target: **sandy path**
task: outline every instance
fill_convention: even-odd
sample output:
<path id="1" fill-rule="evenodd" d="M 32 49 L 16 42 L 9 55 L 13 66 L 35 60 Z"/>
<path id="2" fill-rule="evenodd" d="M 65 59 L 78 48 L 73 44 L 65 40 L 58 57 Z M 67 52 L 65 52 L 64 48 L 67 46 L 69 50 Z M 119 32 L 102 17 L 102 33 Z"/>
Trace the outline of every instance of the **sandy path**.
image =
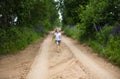
<path id="1" fill-rule="evenodd" d="M 50 44 L 51 40 L 50 42 L 51 38 L 49 35 L 44 41 L 42 45 L 41 44 L 41 49 L 40 49 L 38 54 L 34 61 L 32 67 L 31 65 L 31 69 L 26 78 L 27 79 L 46 79 L 47 75 L 48 67 L 48 60 L 47 62 L 48 58 L 47 60 L 48 56 L 48 52 Z"/>
<path id="2" fill-rule="evenodd" d="M 4 56 L 0 56 L 0 79 L 25 79 L 26 76 L 30 69 L 31 65 L 34 60 L 34 58 L 35 58 L 37 54 L 41 44 L 43 40 L 44 39 L 40 39 L 34 42 L 24 49 L 15 53 L 15 54 L 6 55 Z"/>
<path id="3" fill-rule="evenodd" d="M 118 73 L 115 71 L 111 69 L 113 68 L 109 67 L 109 70 L 107 70 L 98 63 L 102 63 L 103 62 L 98 60 L 97 63 L 95 60 L 97 60 L 97 59 L 93 59 L 88 56 L 89 55 L 84 54 L 84 52 L 83 52 L 79 49 L 71 42 L 69 38 L 65 38 L 65 36 L 63 39 L 65 43 L 70 49 L 75 56 L 87 71 L 88 72 L 91 74 L 92 78 L 93 79 L 120 79 L 119 73 Z M 104 62 L 103 63 L 104 65 Z"/>
<path id="4" fill-rule="evenodd" d="M 95 56 L 91 54 L 87 54 L 86 51 L 89 48 L 85 48 L 85 50 L 83 50 L 80 46 L 76 45 L 76 43 L 72 40 L 68 38 L 63 36 L 63 40 L 62 45 L 60 51 L 61 52 L 57 52 L 56 46 L 54 42 L 52 40 L 52 36 L 50 33 L 47 38 L 46 38 L 41 46 L 41 50 L 40 48 L 39 53 L 35 59 L 30 71 L 27 76 L 26 79 L 120 79 L 120 69 L 114 66 L 107 64 L 105 64 L 105 62 L 102 58 Z"/>

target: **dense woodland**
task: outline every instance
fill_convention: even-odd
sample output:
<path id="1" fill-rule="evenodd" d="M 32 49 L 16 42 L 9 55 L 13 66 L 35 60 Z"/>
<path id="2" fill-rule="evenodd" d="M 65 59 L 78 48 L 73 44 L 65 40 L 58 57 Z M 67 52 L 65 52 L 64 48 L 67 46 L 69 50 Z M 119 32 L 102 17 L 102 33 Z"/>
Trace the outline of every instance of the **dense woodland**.
<path id="1" fill-rule="evenodd" d="M 56 4 L 54 0 L 1 0 L 0 3 L 0 55 L 11 53 L 15 53 L 15 52 L 25 48 L 28 45 L 40 38 L 44 36 L 48 31 L 53 29 L 54 27 L 54 25 L 56 25 L 58 21 L 58 11 L 56 7 Z"/>
<path id="2" fill-rule="evenodd" d="M 61 12 L 62 16 L 62 21 L 61 23 L 65 33 L 69 36 L 80 41 L 81 43 L 85 43 L 93 48 L 93 50 L 101 56 L 105 58 L 109 61 L 110 61 L 116 65 L 120 66 L 120 0 L 59 0 L 56 2 L 53 0 L 1 0 L 0 3 L 0 55 L 15 53 L 15 52 L 25 48 L 28 45 L 40 38 L 44 36 L 48 31 L 53 29 L 54 27 L 59 25 L 58 12 L 59 11 Z"/>
<path id="3" fill-rule="evenodd" d="M 65 31 L 66 34 L 71 37 L 75 39 L 77 39 L 81 41 L 79 42 L 85 43 L 92 47 L 94 50 L 96 52 L 100 54 L 100 56 L 104 57 L 108 60 L 117 65 L 120 66 L 120 0 L 68 0 L 60 0 L 62 8 L 60 6 L 60 8 L 62 12 L 63 17 L 63 21 L 62 21 Z M 62 4 L 63 3 L 65 4 Z"/>

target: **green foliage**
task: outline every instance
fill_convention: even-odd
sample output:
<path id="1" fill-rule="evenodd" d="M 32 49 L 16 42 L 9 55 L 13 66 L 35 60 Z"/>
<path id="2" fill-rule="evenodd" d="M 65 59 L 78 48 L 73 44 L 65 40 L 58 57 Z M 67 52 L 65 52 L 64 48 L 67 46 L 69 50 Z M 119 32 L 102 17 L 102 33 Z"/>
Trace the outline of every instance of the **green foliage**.
<path id="1" fill-rule="evenodd" d="M 94 40 L 94 41 L 91 39 L 88 40 L 90 41 L 83 41 L 85 42 L 91 47 L 92 47 L 94 51 L 98 53 L 102 56 L 106 55 L 105 54 L 104 50 L 105 52 L 105 49 L 102 44 L 101 44 L 97 41 Z M 104 52 L 104 53 L 103 54 L 103 52 Z"/>
<path id="2" fill-rule="evenodd" d="M 21 29 L 21 28 L 12 27 L 7 30 L 0 29 L 0 31 L 2 31 L 0 34 L 0 39 L 3 39 L 1 40 L 0 41 L 0 55 L 3 54 L 14 53 L 19 50 L 23 49 L 28 45 L 35 41 L 39 38 L 40 38 L 40 35 L 34 31 L 33 32 L 32 28 L 29 28 L 25 27 Z"/>
<path id="3" fill-rule="evenodd" d="M 80 15 L 79 15 L 81 19 L 81 23 L 83 24 L 86 29 L 85 28 L 86 33 L 85 31 L 86 34 L 83 35 L 87 35 L 88 37 L 91 36 L 89 37 L 93 36 L 92 37 L 94 36 L 96 31 L 95 30 L 93 26 L 95 25 L 93 24 L 98 24 L 102 22 L 104 22 L 104 16 L 101 14 L 104 12 L 107 5 L 107 1 L 104 0 L 104 1 L 101 0 L 100 2 L 98 1 L 93 0 L 93 2 L 91 2 L 87 5 L 85 11 L 84 9 Z"/>
<path id="4" fill-rule="evenodd" d="M 111 32 L 111 31 L 113 27 L 111 26 L 107 26 L 109 27 L 104 27 L 102 30 L 102 32 L 96 34 L 96 39 L 92 40 L 94 39 L 90 39 L 89 41 L 85 41 L 89 44 L 87 45 L 91 45 L 89 46 L 93 48 L 95 52 L 99 53 L 101 56 L 106 58 L 106 60 L 107 58 L 109 62 L 110 61 L 114 64 L 120 66 L 120 48 L 119 50 L 120 46 L 120 37 L 119 36 L 120 34 L 116 36 L 113 36 Z"/>
<path id="5" fill-rule="evenodd" d="M 76 31 L 73 29 L 67 29 L 65 32 L 67 35 L 71 37 L 79 40 L 86 43 L 91 47 L 93 48 L 95 52 L 99 53 L 102 57 L 104 57 L 116 65 L 120 66 L 120 34 L 118 34 L 114 35 L 112 32 L 120 23 L 120 4 L 119 6 L 120 0 L 89 0 L 84 3 L 85 4 L 81 3 L 85 1 L 81 0 L 70 0 L 71 1 L 64 0 L 64 5 L 63 10 L 64 8 L 63 15 L 63 25 L 77 25 L 77 31 Z M 119 27 L 118 29 L 117 29 L 119 33 L 120 33 Z M 79 5 L 75 4 L 78 3 L 79 3 Z M 80 1 L 80 3 L 78 2 Z"/>
<path id="6" fill-rule="evenodd" d="M 110 38 L 112 32 L 111 32 L 113 28 L 112 26 L 106 26 L 104 27 L 103 27 L 101 31 L 96 34 L 96 40 L 101 44 L 106 45 L 108 42 Z"/>
<path id="7" fill-rule="evenodd" d="M 27 24 L 35 26 L 39 24 L 39 26 L 43 26 L 41 25 L 44 24 L 44 20 L 49 20 L 49 23 L 51 26 L 54 25 L 55 20 L 59 17 L 58 16 L 57 11 L 58 11 L 55 6 L 56 6 L 56 2 L 55 4 L 54 0 L 10 0 L 12 1 L 8 0 L 3 0 L 5 1 L 1 1 L 0 4 L 0 11 L 1 9 L 0 16 L 1 14 L 0 19 L 0 26 L 1 24 L 0 28 L 4 28 L 10 26 L 16 25 L 17 27 L 17 25 L 20 26 L 29 25 Z M 17 20 L 16 22 L 14 21 L 17 16 Z M 47 26 L 44 27 L 47 28 Z"/>
<path id="8" fill-rule="evenodd" d="M 116 37 L 113 37 L 110 39 L 108 44 L 106 48 L 106 56 L 105 54 L 106 58 L 108 58 L 108 60 L 119 66 L 120 66 L 120 48 L 119 50 L 120 46 L 120 37 L 118 36 L 114 36 Z"/>
<path id="9" fill-rule="evenodd" d="M 64 31 L 66 35 L 73 38 L 74 39 L 78 39 L 79 38 L 78 35 L 79 37 L 79 32 L 78 28 L 74 26 L 75 27 L 68 28 L 70 27 L 66 28 L 65 29 Z"/>
<path id="10" fill-rule="evenodd" d="M 3 54 L 13 53 L 19 50 L 23 49 L 28 45 L 36 40 L 41 37 L 48 32 L 48 31 L 53 29 L 58 19 L 58 10 L 56 8 L 56 2 L 55 4 L 54 0 L 3 0 L 1 1 L 0 2 L 0 55 Z"/>
<path id="11" fill-rule="evenodd" d="M 69 0 L 64 0 L 63 11 L 63 24 L 68 25 L 74 25 L 79 22 L 80 22 L 80 18 L 78 17 L 79 15 L 80 10 L 79 7 L 85 6 L 87 4 L 88 0 L 71 0 L 67 1 Z"/>

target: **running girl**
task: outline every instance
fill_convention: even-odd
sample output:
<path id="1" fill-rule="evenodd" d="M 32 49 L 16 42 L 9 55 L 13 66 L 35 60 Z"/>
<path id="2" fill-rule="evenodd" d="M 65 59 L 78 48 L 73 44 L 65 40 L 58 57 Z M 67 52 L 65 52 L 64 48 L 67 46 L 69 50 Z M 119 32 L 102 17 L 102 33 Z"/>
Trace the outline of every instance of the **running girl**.
<path id="1" fill-rule="evenodd" d="M 59 30 L 57 29 L 56 28 L 54 35 L 56 44 L 59 46 L 60 46 L 61 42 L 61 34 Z"/>

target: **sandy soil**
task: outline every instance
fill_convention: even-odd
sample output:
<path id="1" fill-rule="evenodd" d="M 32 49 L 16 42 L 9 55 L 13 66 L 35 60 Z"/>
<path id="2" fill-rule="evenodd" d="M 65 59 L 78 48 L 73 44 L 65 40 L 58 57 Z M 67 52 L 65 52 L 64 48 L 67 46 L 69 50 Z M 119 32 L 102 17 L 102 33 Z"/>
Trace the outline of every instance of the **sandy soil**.
<path id="1" fill-rule="evenodd" d="M 79 44 L 79 43 L 64 36 L 62 38 L 62 43 L 59 53 L 56 45 L 52 39 L 52 35 L 50 34 L 46 40 L 44 40 L 44 42 L 42 46 L 43 47 L 37 56 L 34 63 L 33 64 L 31 68 L 31 70 L 27 76 L 26 79 L 120 79 L 119 73 L 120 75 L 120 69 L 114 66 L 106 61 L 102 58 L 100 58 L 97 54 L 93 53 L 91 49 L 88 47 L 84 45 Z M 37 67 L 35 66 L 38 65 Z M 43 62 L 45 63 L 42 63 Z"/>
<path id="2" fill-rule="evenodd" d="M 39 43 L 37 45 L 36 43 L 33 51 L 33 46 L 32 44 L 30 48 L 28 48 L 27 52 L 37 51 L 37 53 L 35 55 L 34 53 L 30 53 L 26 55 L 25 56 L 28 59 L 24 60 L 20 59 L 17 57 L 22 56 L 24 57 L 25 51 L 22 55 L 21 54 L 10 57 L 1 58 L 3 59 L 1 60 L 0 65 L 0 79 L 120 79 L 120 68 L 117 67 L 112 65 L 113 64 L 109 63 L 104 59 L 100 57 L 95 53 L 87 46 L 83 44 L 81 44 L 76 41 L 64 36 L 62 38 L 62 43 L 59 52 L 54 41 L 53 39 L 52 41 L 52 33 L 50 33 L 46 39 L 45 39 L 41 45 L 41 47 Z M 19 61 L 21 65 L 22 64 L 22 68 L 18 63 Z M 17 69 L 15 66 L 17 66 L 14 64 L 18 64 L 18 65 Z M 10 63 L 12 65 L 7 65 Z M 12 57 L 13 59 L 13 60 L 11 59 Z M 18 59 L 14 59 L 16 58 L 18 58 Z M 23 61 L 25 63 L 22 63 Z M 12 73 L 13 75 L 13 76 L 11 75 Z M 14 65 L 13 67 L 11 66 Z M 40 50 L 39 48 L 40 46 Z M 30 49 L 31 47 L 31 51 Z M 34 58 L 34 62 L 33 60 Z M 35 56 L 36 55 L 36 58 Z"/>
<path id="3" fill-rule="evenodd" d="M 42 40 L 39 40 L 34 43 L 30 45 L 25 49 L 22 51 L 18 52 L 18 53 L 13 55 L 1 56 L 0 59 L 0 79 L 25 79 L 26 75 L 30 69 L 30 67 L 33 61 L 36 56 L 36 53 L 37 55 L 39 48 L 40 50 L 40 46 L 42 42 Z"/>

